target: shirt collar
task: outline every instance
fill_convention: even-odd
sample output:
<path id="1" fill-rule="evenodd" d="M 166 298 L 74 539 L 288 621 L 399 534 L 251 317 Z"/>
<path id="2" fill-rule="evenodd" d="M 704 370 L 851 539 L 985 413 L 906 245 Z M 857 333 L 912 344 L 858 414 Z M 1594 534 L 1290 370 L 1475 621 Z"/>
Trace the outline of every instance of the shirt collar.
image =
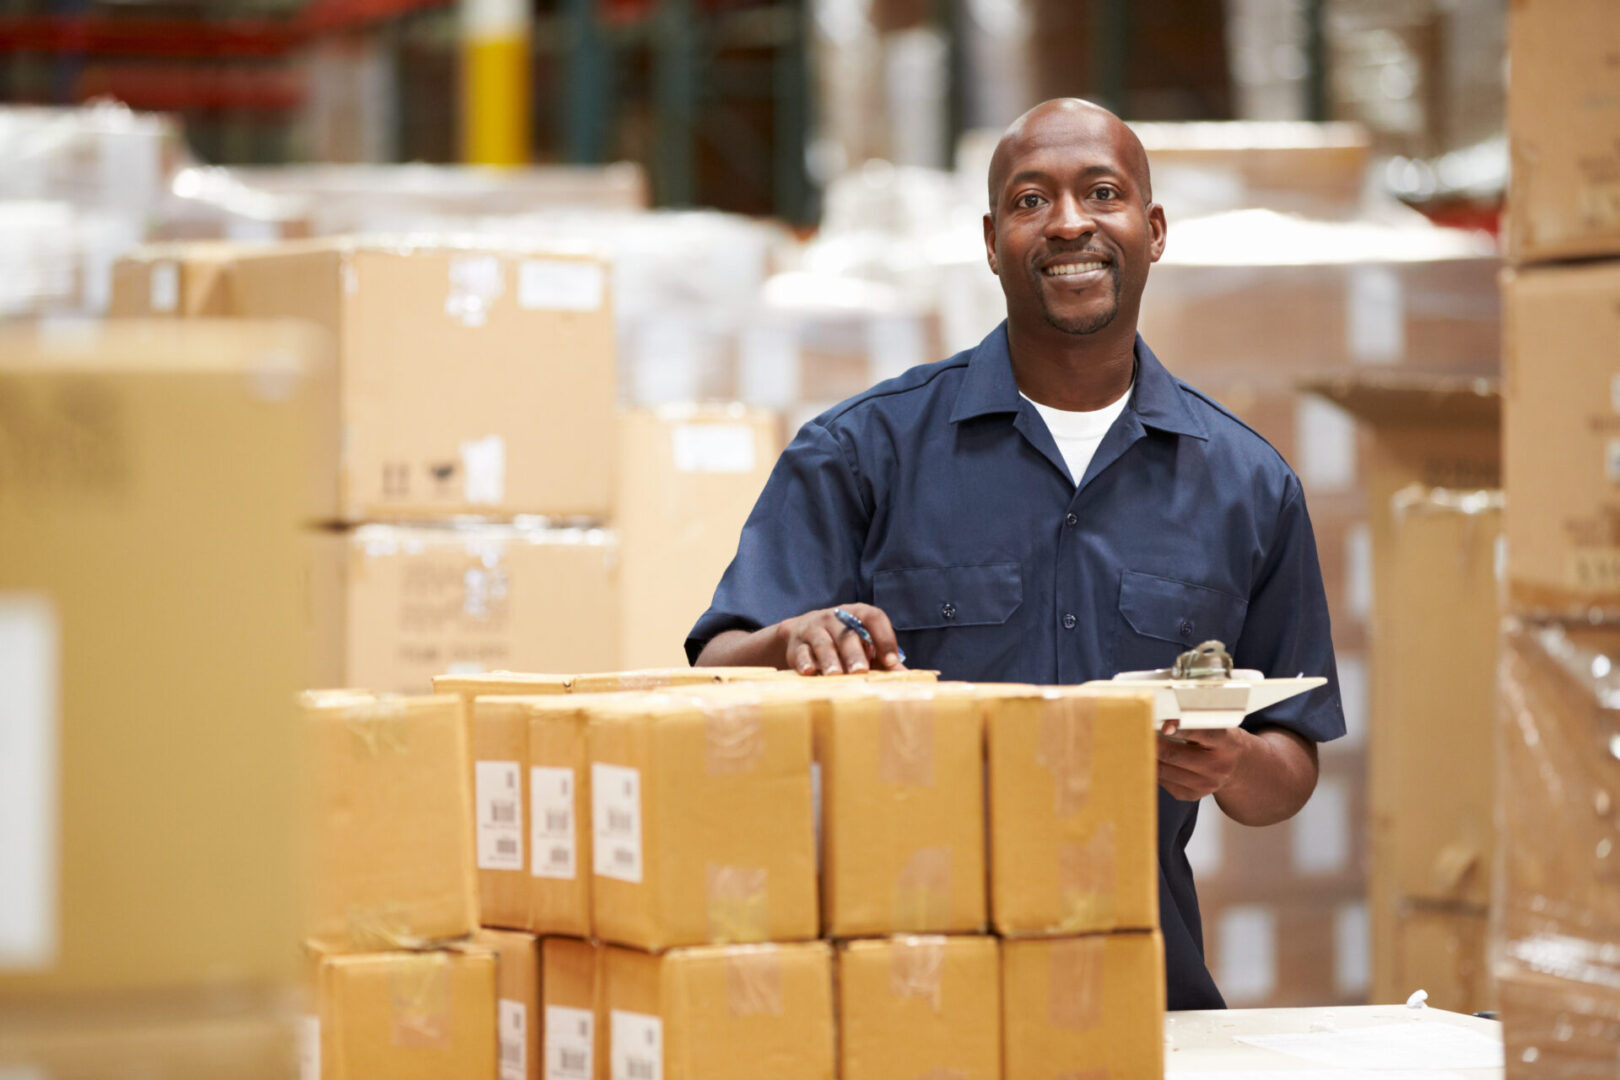
<path id="1" fill-rule="evenodd" d="M 1006 323 L 1004 319 L 974 350 L 958 392 L 950 418 L 953 423 L 985 415 L 1015 413 L 1020 409 L 1021 396 L 1012 370 Z M 1146 427 L 1205 440 L 1209 438 L 1208 430 L 1189 407 L 1179 386 L 1138 334 L 1135 343 L 1137 366 L 1134 389 L 1127 407 Z"/>

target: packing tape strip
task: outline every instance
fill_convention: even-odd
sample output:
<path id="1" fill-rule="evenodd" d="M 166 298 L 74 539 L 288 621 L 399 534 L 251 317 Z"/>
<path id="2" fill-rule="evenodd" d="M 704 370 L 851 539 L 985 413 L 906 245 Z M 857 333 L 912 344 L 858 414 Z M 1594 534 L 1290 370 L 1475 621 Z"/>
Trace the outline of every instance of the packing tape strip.
<path id="1" fill-rule="evenodd" d="M 395 695 L 380 695 L 374 700 L 350 704 L 343 707 L 342 716 L 346 727 L 353 733 L 369 755 L 375 757 L 385 752 L 404 753 L 408 750 L 408 729 L 404 722 L 408 711 L 404 701 Z"/>
<path id="2" fill-rule="evenodd" d="M 881 783 L 931 788 L 935 777 L 935 719 L 933 701 L 920 698 L 880 697 L 878 776 Z"/>
<path id="3" fill-rule="evenodd" d="M 764 868 L 726 866 L 710 864 L 707 869 L 707 910 L 710 940 L 717 944 L 760 942 L 769 939 L 768 871 Z"/>
<path id="4" fill-rule="evenodd" d="M 952 853 L 950 848 L 937 846 L 918 848 L 897 874 L 894 898 L 893 921 L 897 930 L 923 931 L 947 928 L 951 911 L 951 887 Z"/>
<path id="5" fill-rule="evenodd" d="M 1104 988 L 1106 934 L 1052 940 L 1049 945 L 1049 1021 L 1053 1027 L 1077 1033 L 1089 1032 L 1100 1023 Z"/>
<path id="6" fill-rule="evenodd" d="M 1117 843 L 1115 822 L 1109 821 L 1101 824 L 1088 842 L 1060 845 L 1058 851 L 1058 876 L 1060 909 L 1063 913 L 1058 928 L 1059 933 L 1113 929 L 1117 916 Z"/>
<path id="7" fill-rule="evenodd" d="M 452 1006 L 451 957 L 444 952 L 429 952 L 397 957 L 392 962 L 388 982 L 390 997 L 394 1046 L 413 1049 L 447 1049 L 451 1046 Z"/>
<path id="8" fill-rule="evenodd" d="M 1054 812 L 1060 818 L 1072 817 L 1080 812 L 1088 801 L 1092 782 L 1091 769 L 1093 756 L 1094 720 L 1093 704 L 1089 699 L 1053 694 L 1043 698 L 1036 763 L 1051 773 L 1054 783 Z"/>
<path id="9" fill-rule="evenodd" d="M 935 1013 L 940 1013 L 943 1004 L 942 993 L 946 940 L 944 936 L 898 936 L 891 941 L 890 992 L 892 996 L 903 999 L 914 998 L 925 1000 Z"/>
<path id="10" fill-rule="evenodd" d="M 777 945 L 737 946 L 726 951 L 725 962 L 727 1003 L 730 1014 L 736 1018 L 763 1015 L 779 1016 L 785 1013 L 781 958 Z"/>
<path id="11" fill-rule="evenodd" d="M 411 932 L 404 908 L 399 905 L 391 904 L 368 908 L 352 908 L 347 911 L 348 938 L 351 945 L 361 951 L 423 950 L 431 946 L 431 940 Z"/>
<path id="12" fill-rule="evenodd" d="M 764 760 L 766 749 L 760 706 L 757 700 L 740 702 L 704 703 L 707 772 L 711 776 L 736 775 L 753 771 Z"/>

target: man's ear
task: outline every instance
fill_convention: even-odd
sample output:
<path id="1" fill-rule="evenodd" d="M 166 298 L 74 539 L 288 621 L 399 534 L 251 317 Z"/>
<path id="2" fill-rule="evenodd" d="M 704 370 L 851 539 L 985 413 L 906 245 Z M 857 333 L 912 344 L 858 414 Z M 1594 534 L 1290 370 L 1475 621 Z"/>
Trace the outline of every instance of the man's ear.
<path id="1" fill-rule="evenodd" d="M 987 260 L 992 273 L 999 276 L 999 271 L 995 248 L 995 231 L 994 216 L 992 212 L 987 212 L 983 217 L 983 229 Z"/>
<path id="2" fill-rule="evenodd" d="M 1147 211 L 1149 227 L 1151 232 L 1150 251 L 1151 262 L 1158 262 L 1164 253 L 1167 240 L 1167 221 L 1163 207 L 1156 203 L 1151 203 Z"/>

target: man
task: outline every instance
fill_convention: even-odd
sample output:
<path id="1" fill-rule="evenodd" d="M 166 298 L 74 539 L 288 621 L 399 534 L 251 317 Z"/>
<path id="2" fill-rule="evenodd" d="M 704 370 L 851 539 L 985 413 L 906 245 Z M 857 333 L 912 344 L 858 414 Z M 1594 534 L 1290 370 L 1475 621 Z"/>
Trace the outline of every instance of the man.
<path id="1" fill-rule="evenodd" d="M 1140 297 L 1167 238 L 1164 211 L 1154 202 L 1142 145 L 1117 116 L 1070 98 L 1038 105 L 1007 130 L 992 159 L 984 233 L 988 260 L 1006 295 L 1008 319 L 975 348 L 881 384 L 806 424 L 778 463 L 741 536 L 739 551 L 686 645 L 695 664 L 772 664 L 809 674 L 900 667 L 901 655 L 950 679 L 1066 684 L 1169 665 L 1177 654 L 1209 638 L 1224 641 L 1239 664 L 1277 676 L 1325 674 L 1330 685 L 1251 717 L 1242 728 L 1159 739 L 1159 865 L 1170 1009 L 1210 1008 L 1224 1005 L 1204 963 L 1197 899 L 1185 851 L 1204 795 L 1241 824 L 1264 825 L 1287 819 L 1307 801 L 1317 779 L 1316 743 L 1344 734 L 1323 585 L 1299 479 L 1272 448 L 1227 411 L 1170 375 L 1136 334 Z M 870 630 L 871 649 L 833 615 L 836 605 L 858 616 Z"/>

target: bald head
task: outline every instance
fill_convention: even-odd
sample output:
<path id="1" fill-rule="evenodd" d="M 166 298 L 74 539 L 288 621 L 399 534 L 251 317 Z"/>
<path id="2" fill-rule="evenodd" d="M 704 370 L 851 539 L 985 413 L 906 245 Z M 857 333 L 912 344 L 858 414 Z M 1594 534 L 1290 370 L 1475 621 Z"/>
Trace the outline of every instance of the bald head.
<path id="1" fill-rule="evenodd" d="M 1078 145 L 1098 140 L 1111 144 L 1120 162 L 1127 168 L 1145 203 L 1151 202 L 1151 178 L 1146 153 L 1135 133 L 1116 115 L 1099 105 L 1077 98 L 1057 98 L 1037 105 L 1015 120 L 1002 135 L 993 154 L 988 175 L 988 191 L 990 210 L 993 215 L 1013 163 L 1032 150 L 1066 144 Z"/>

